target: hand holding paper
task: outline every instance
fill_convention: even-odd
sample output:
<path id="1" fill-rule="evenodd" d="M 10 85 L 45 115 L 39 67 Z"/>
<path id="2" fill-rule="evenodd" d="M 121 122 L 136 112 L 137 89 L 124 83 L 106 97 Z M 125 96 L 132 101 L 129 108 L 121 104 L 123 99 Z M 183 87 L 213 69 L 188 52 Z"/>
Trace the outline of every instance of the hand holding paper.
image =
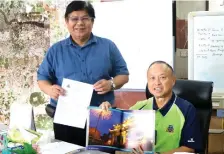
<path id="1" fill-rule="evenodd" d="M 65 90 L 58 85 L 53 85 L 52 84 L 51 89 L 49 94 L 52 99 L 57 100 L 59 99 L 57 98 L 61 95 L 64 95 L 65 94 Z"/>
<path id="2" fill-rule="evenodd" d="M 90 104 L 91 99 L 93 91 L 93 85 L 81 82 L 68 79 L 63 79 L 62 87 L 65 91 L 65 95 L 63 96 L 59 96 L 58 102 L 55 114 L 54 121 L 56 123 L 62 124 L 66 125 L 80 128 L 84 128 L 85 126 L 86 120 L 88 113 L 88 109 L 87 109 Z"/>

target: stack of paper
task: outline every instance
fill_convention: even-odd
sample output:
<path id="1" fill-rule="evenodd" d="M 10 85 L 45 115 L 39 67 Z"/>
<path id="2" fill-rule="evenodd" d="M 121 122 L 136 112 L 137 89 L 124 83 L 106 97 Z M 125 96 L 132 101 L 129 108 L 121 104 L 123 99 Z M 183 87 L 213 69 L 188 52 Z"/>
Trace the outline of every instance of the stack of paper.
<path id="1" fill-rule="evenodd" d="M 85 147 L 83 147 L 78 145 L 72 144 L 65 142 L 53 142 L 55 143 L 51 143 L 44 145 L 40 146 L 41 152 L 43 154 L 64 154 L 74 150 L 80 149 Z"/>

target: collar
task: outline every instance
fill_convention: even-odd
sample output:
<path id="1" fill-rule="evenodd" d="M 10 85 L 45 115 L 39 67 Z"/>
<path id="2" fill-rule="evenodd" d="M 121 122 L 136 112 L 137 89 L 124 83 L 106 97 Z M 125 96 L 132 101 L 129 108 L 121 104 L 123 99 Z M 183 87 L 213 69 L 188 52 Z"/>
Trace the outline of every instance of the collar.
<path id="1" fill-rule="evenodd" d="M 176 100 L 176 96 L 173 92 L 171 98 L 160 110 L 158 107 L 154 96 L 153 99 L 153 110 L 159 110 L 162 115 L 165 116 L 173 104 L 173 102 L 174 104 Z"/>
<path id="2" fill-rule="evenodd" d="M 96 43 L 97 41 L 97 40 L 96 36 L 91 33 L 90 38 L 88 41 L 83 47 L 87 46 L 93 43 Z M 66 46 L 67 45 L 79 46 L 77 44 L 72 41 L 72 39 L 71 34 L 69 37 L 65 39 Z"/>

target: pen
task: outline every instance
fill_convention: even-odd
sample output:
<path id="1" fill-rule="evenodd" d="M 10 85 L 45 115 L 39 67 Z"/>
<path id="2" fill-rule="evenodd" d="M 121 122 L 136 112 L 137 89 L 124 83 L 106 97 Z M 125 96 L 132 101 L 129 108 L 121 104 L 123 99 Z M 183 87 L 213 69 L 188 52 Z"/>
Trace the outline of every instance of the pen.
<path id="1" fill-rule="evenodd" d="M 87 149 L 83 148 L 80 148 L 82 149 L 77 149 L 69 152 L 65 154 L 74 154 L 85 151 Z"/>

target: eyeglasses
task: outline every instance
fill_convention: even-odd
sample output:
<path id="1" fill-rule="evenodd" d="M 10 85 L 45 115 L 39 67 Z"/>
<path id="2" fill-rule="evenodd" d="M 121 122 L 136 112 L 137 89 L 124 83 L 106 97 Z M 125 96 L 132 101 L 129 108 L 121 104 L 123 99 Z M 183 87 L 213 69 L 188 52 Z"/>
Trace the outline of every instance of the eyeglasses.
<path id="1" fill-rule="evenodd" d="M 84 23 L 88 23 L 94 18 L 90 17 L 69 17 L 69 20 L 73 22 L 74 24 L 78 23 L 79 20 Z"/>

